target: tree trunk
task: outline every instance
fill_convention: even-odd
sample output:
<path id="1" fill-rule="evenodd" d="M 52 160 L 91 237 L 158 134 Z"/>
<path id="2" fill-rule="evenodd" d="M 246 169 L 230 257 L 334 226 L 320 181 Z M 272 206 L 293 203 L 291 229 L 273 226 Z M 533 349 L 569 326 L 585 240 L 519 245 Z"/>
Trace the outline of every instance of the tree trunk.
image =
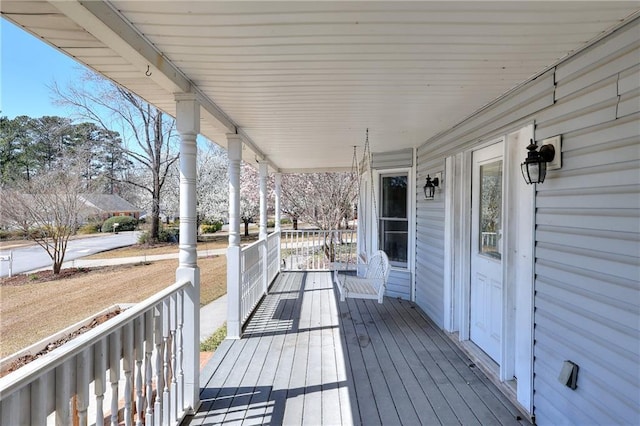
<path id="1" fill-rule="evenodd" d="M 249 235 L 249 222 L 248 220 L 244 220 L 244 236 L 248 237 Z"/>
<path id="2" fill-rule="evenodd" d="M 156 173 L 154 173 L 153 180 L 152 203 L 152 211 L 151 218 L 152 220 L 150 234 L 150 238 L 153 243 L 158 242 L 159 237 L 160 221 L 160 184 L 159 175 Z"/>
<path id="3" fill-rule="evenodd" d="M 159 215 L 159 201 L 154 199 L 152 203 L 151 223 L 150 236 L 150 240 L 157 243 L 159 235 L 159 224 L 160 220 Z M 154 197 L 155 199 L 155 194 Z"/>
<path id="4" fill-rule="evenodd" d="M 294 230 L 298 230 L 298 220 L 295 216 L 292 220 L 293 224 L 293 228 Z"/>

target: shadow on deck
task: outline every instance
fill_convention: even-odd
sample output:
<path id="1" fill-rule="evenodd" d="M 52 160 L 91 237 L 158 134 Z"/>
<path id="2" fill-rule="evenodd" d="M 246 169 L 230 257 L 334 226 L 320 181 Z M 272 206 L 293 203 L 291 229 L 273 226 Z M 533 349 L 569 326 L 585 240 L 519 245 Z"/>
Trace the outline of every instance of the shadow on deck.
<path id="1" fill-rule="evenodd" d="M 201 373 L 201 406 L 196 415 L 184 420 L 189 425 L 238 424 L 308 424 L 317 425 L 362 424 L 405 424 L 523 424 L 519 412 L 444 334 L 411 302 L 386 297 L 383 306 L 372 300 L 352 300 L 339 302 L 328 272 L 294 272 L 281 274 L 247 326 L 242 339 L 224 342 Z"/>

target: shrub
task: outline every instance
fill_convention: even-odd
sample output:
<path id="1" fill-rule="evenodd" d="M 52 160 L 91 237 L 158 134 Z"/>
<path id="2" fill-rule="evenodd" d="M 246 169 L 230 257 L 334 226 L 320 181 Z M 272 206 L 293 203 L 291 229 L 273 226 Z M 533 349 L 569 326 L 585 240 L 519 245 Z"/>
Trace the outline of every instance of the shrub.
<path id="1" fill-rule="evenodd" d="M 168 229 L 160 229 L 158 236 L 158 242 L 163 243 L 175 243 L 179 242 L 179 228 L 170 228 Z M 138 244 L 147 244 L 151 243 L 150 234 L 149 230 L 144 232 L 140 233 L 138 239 Z"/>
<path id="2" fill-rule="evenodd" d="M 139 244 L 145 244 L 149 243 L 149 239 L 150 235 L 149 231 L 144 231 L 139 234 L 138 241 Z"/>
<path id="3" fill-rule="evenodd" d="M 177 228 L 170 228 L 168 229 L 162 229 L 159 231 L 158 240 L 160 242 L 176 243 L 179 242 L 179 229 Z"/>
<path id="4" fill-rule="evenodd" d="M 118 223 L 117 231 L 130 231 L 134 230 L 138 222 L 136 219 L 130 216 L 114 216 L 106 220 L 105 220 L 102 226 L 102 232 L 113 232 L 115 223 Z"/>
<path id="5" fill-rule="evenodd" d="M 0 230 L 0 240 L 14 240 L 25 239 L 29 236 L 22 230 L 17 229 L 15 230 Z"/>
<path id="6" fill-rule="evenodd" d="M 90 234 L 97 233 L 101 232 L 102 224 L 99 222 L 91 222 L 81 226 L 78 230 L 78 234 Z"/>
<path id="7" fill-rule="evenodd" d="M 291 219 L 287 218 L 282 218 L 280 221 L 281 225 L 287 225 L 292 223 Z"/>
<path id="8" fill-rule="evenodd" d="M 200 351 L 205 352 L 214 352 L 226 337 L 227 333 L 226 322 L 224 325 L 216 330 L 213 335 L 208 338 L 200 344 Z"/>
<path id="9" fill-rule="evenodd" d="M 206 234 L 209 233 L 214 233 L 222 229 L 222 222 L 218 221 L 205 221 L 200 225 L 201 232 Z"/>
<path id="10" fill-rule="evenodd" d="M 274 228 L 275 226 L 275 220 L 268 220 L 267 223 L 267 227 L 270 228 Z"/>

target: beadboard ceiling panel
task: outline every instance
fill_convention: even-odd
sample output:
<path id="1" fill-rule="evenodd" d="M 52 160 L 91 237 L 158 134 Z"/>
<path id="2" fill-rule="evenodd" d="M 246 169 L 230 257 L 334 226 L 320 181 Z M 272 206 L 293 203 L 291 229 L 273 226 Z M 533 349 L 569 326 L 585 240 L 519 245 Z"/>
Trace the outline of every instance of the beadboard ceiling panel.
<path id="1" fill-rule="evenodd" d="M 3 1 L 0 5 L 2 15 L 84 64 L 133 91 L 170 114 L 175 114 L 174 93 L 192 89 L 203 99 L 202 134 L 225 147 L 225 132 L 242 132 L 248 143 L 245 158 L 266 157 L 274 169 L 285 171 L 349 169 L 354 145 L 363 148 L 365 131 L 369 127 L 371 148 L 375 153 L 415 147 L 451 127 L 510 90 L 538 74 L 638 12 L 638 2 L 589 1 L 585 2 L 458 2 L 402 2 L 394 1 L 322 2 L 117 1 Z"/>

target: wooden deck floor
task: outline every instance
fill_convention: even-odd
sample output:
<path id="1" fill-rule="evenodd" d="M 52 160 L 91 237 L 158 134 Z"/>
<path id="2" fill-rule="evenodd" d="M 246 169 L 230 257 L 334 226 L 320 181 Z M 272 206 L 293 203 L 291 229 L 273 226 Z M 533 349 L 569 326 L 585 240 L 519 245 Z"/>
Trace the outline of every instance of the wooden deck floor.
<path id="1" fill-rule="evenodd" d="M 372 300 L 339 301 L 328 272 L 294 272 L 280 275 L 247 327 L 243 339 L 224 342 L 201 373 L 201 407 L 196 415 L 184 421 L 191 425 L 236 424 L 292 424 L 329 425 L 352 424 L 374 425 L 465 424 L 523 424 L 517 410 L 469 360 L 412 302 L 386 298 L 382 305 Z"/>

